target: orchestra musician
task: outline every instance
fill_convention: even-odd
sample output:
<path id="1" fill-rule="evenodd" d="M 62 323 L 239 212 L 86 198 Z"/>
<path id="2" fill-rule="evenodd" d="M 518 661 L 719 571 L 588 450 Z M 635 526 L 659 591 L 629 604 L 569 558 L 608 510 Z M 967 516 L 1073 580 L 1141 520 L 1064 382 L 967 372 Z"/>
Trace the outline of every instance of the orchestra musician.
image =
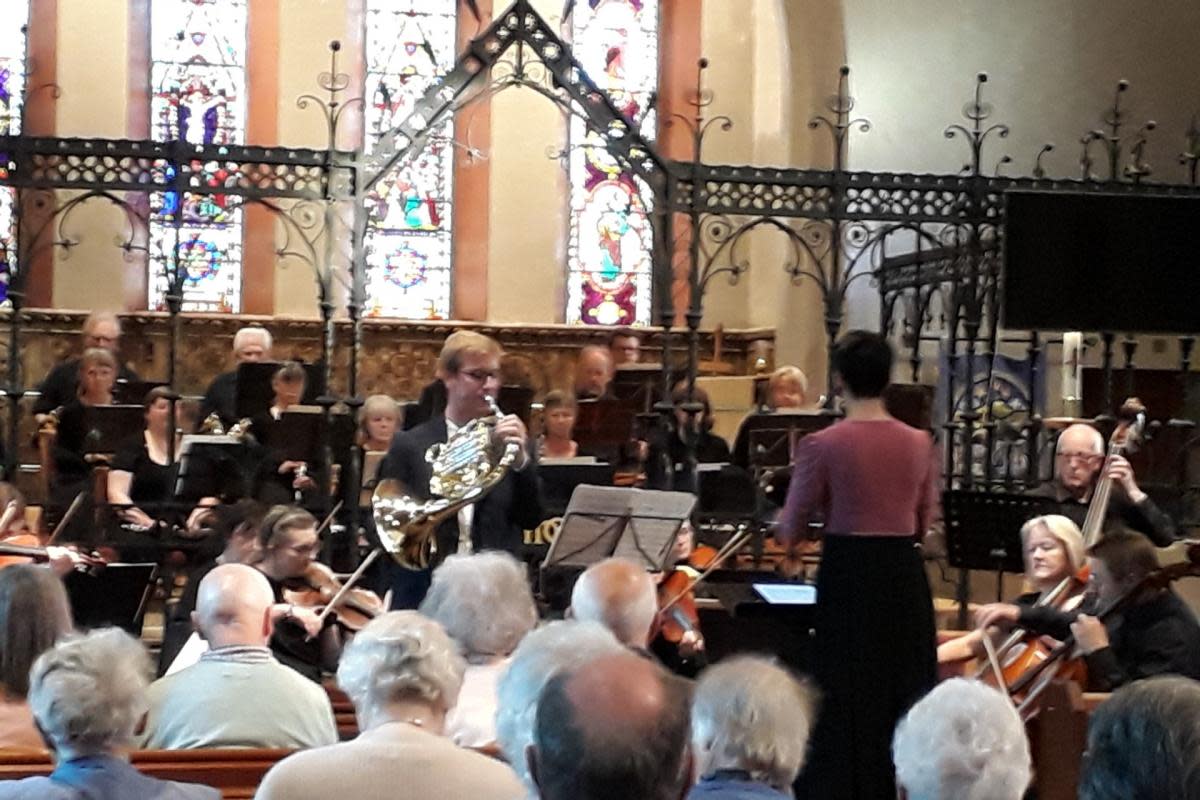
<path id="1" fill-rule="evenodd" d="M 238 422 L 237 409 L 237 365 L 271 360 L 272 336 L 266 329 L 256 325 L 241 327 L 235 334 L 233 339 L 234 369 L 217 375 L 206 389 L 200 409 L 200 420 L 206 419 L 215 412 L 226 428 Z"/>
<path id="2" fill-rule="evenodd" d="M 1020 530 L 1025 567 L 1025 578 L 1030 590 L 1014 599 L 1013 604 L 1021 608 L 1034 606 L 1045 593 L 1054 590 L 1063 581 L 1077 574 L 1084 565 L 1085 554 L 1083 537 L 1077 525 L 1067 517 L 1060 515 L 1047 515 L 1029 520 Z M 939 663 L 953 663 L 972 658 L 979 659 L 984 657 L 983 629 L 977 629 L 968 634 L 941 644 L 937 652 Z M 1077 592 L 1071 595 L 1071 600 L 1059 604 L 1059 608 L 1069 608 L 1083 597 Z"/>
<path id="3" fill-rule="evenodd" d="M 119 319 L 113 313 L 104 311 L 91 313 L 83 323 L 82 334 L 83 350 L 101 349 L 109 352 L 112 356 L 116 378 L 128 381 L 136 381 L 140 379 L 135 372 L 119 362 L 119 345 L 121 330 Z M 55 409 L 69 404 L 77 398 L 79 381 L 81 376 L 81 358 L 73 358 L 56 366 L 49 372 L 39 388 L 39 397 L 34 406 L 34 414 L 43 415 Z"/>
<path id="4" fill-rule="evenodd" d="M 694 399 L 704 407 L 700 413 L 692 414 L 682 409 L 681 405 L 687 402 L 688 394 L 687 383 L 682 381 L 673 388 L 671 398 L 674 405 L 674 424 L 670 435 L 658 428 L 652 433 L 649 449 L 646 487 L 653 489 L 662 489 L 670 486 L 677 490 L 689 491 L 695 488 L 685 483 L 687 445 L 686 438 L 690 431 L 696 438 L 696 460 L 697 464 L 714 463 L 726 463 L 730 461 L 730 452 L 727 443 L 719 436 L 711 432 L 714 422 L 711 404 L 707 392 L 699 386 L 694 387 Z"/>
<path id="5" fill-rule="evenodd" d="M 541 459 L 564 459 L 575 458 L 579 453 L 579 445 L 572 437 L 578 409 L 577 402 L 571 393 L 560 390 L 554 390 L 546 394 L 542 402 L 543 414 L 543 431 L 539 443 L 539 455 Z"/>
<path id="6" fill-rule="evenodd" d="M 804 372 L 797 367 L 790 365 L 785 365 L 776 369 L 768 379 L 765 398 L 766 409 L 753 412 L 744 419 L 736 434 L 730 462 L 745 469 L 750 469 L 750 439 L 747 421 L 754 417 L 759 417 L 784 411 L 796 411 L 807 407 L 808 379 Z"/>
<path id="7" fill-rule="evenodd" d="M 401 428 L 401 409 L 393 398 L 384 394 L 377 394 L 367 397 L 359 412 L 358 442 L 364 451 L 386 452 L 389 448 L 396 432 Z"/>
<path id="8" fill-rule="evenodd" d="M 614 331 L 609 338 L 609 349 L 613 366 L 618 367 L 629 364 L 637 364 L 640 360 L 640 353 L 641 343 L 640 338 L 634 330 L 627 328 L 621 328 Z"/>
<path id="9" fill-rule="evenodd" d="M 50 490 L 50 503 L 57 508 L 65 508 L 85 485 L 91 474 L 91 466 L 85 458 L 86 442 L 88 431 L 88 408 L 113 404 L 113 389 L 117 373 L 117 361 L 110 350 L 98 347 L 86 350 L 76 362 L 78 370 L 77 396 L 59 409 L 57 431 L 53 451 L 55 474 Z"/>
<path id="10" fill-rule="evenodd" d="M 379 471 L 379 479 L 397 479 L 419 499 L 428 499 L 432 466 L 426 459 L 426 452 L 431 445 L 446 442 L 450 435 L 474 419 L 491 415 L 488 397 L 494 397 L 500 386 L 501 347 L 494 339 L 472 331 L 458 331 L 448 336 L 439 355 L 438 374 L 447 389 L 447 402 L 444 414 L 396 435 Z M 516 415 L 506 415 L 497 420 L 492 430 L 493 445 L 500 449 L 513 442 L 521 448 L 508 474 L 479 502 L 464 507 L 457 516 L 445 520 L 436 531 L 437 557 L 489 549 L 501 550 L 520 556 L 524 530 L 536 527 L 542 520 L 539 483 L 535 455 L 531 450 L 524 424 Z M 429 586 L 430 570 L 408 570 L 389 564 L 392 609 L 416 608 Z"/>
<path id="11" fill-rule="evenodd" d="M 610 385 L 614 375 L 614 366 L 613 357 L 608 348 L 595 345 L 587 345 L 582 348 L 575 366 L 574 394 L 578 400 L 597 399 L 608 395 Z"/>
<path id="12" fill-rule="evenodd" d="M 1110 691 L 1129 682 L 1154 675 L 1175 674 L 1200 680 L 1200 624 L 1191 610 L 1171 588 L 1139 587 L 1143 580 L 1160 568 L 1156 551 L 1145 535 L 1127 530 L 1113 530 L 1100 539 L 1088 552 L 1090 575 L 1089 595 L 1081 607 L 1069 612 L 1046 606 L 1031 607 L 1012 604 L 988 604 L 977 611 L 977 624 L 982 628 L 994 625 L 1004 630 L 1017 626 L 1061 640 L 1073 635 L 1087 667 L 1088 690 Z M 1102 621 L 1095 615 L 1129 592 L 1134 592 L 1129 605 Z"/>
<path id="13" fill-rule="evenodd" d="M 7 544 L 22 547 L 42 547 L 42 538 L 35 532 L 30 530 L 26 517 L 26 498 L 12 483 L 0 482 L 0 544 Z M 77 554 L 69 548 L 53 545 L 45 547 L 46 561 L 53 571 L 60 576 L 67 574 L 75 568 L 79 560 Z M 17 564 L 26 564 L 35 561 L 32 557 L 24 555 L 0 555 L 0 569 Z"/>
<path id="14" fill-rule="evenodd" d="M 1055 445 L 1055 480 L 1030 491 L 1031 495 L 1053 498 L 1060 506 L 1060 513 L 1082 525 L 1105 458 L 1104 438 L 1096 429 L 1086 423 L 1076 423 L 1063 430 Z M 1112 458 L 1106 478 L 1115 481 L 1118 491 L 1112 493 L 1108 508 L 1105 528 L 1121 525 L 1143 533 L 1159 547 L 1169 546 L 1177 537 L 1174 523 L 1138 485 L 1131 465 L 1123 456 L 1117 455 Z"/>
<path id="15" fill-rule="evenodd" d="M 257 473 L 254 495 L 259 501 L 271 505 L 293 503 L 297 492 L 308 494 L 316 490 L 319 484 L 314 473 L 314 466 L 306 461 L 284 458 L 274 434 L 285 411 L 301 402 L 306 386 L 306 373 L 298 362 L 284 362 L 272 376 L 273 402 L 269 409 L 251 418 L 251 431 L 265 451 Z"/>
<path id="16" fill-rule="evenodd" d="M 887 413 L 882 397 L 889 381 L 894 356 L 889 342 L 878 334 L 861 330 L 848 332 L 835 344 L 831 358 L 835 390 L 843 396 L 846 418 L 800 440 L 785 506 L 780 516 L 776 539 L 793 547 L 816 515 L 824 519 L 823 555 L 818 576 L 815 616 L 814 673 L 823 698 L 813 741 L 812 756 L 799 781 L 806 797 L 884 798 L 896 796 L 890 752 L 892 733 L 903 712 L 936 682 L 934 619 L 931 595 L 917 541 L 937 515 L 937 449 L 928 433 L 911 428 Z"/>

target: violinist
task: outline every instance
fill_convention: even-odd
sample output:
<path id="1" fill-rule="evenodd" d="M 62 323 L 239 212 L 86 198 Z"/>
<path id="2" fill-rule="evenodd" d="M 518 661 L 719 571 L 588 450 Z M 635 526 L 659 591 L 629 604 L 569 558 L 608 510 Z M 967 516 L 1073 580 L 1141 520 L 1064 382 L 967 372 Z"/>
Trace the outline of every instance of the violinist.
<path id="1" fill-rule="evenodd" d="M 1061 640 L 1073 636 L 1088 670 L 1088 690 L 1108 692 L 1130 681 L 1161 674 L 1177 674 L 1200 680 L 1200 625 L 1189 608 L 1170 588 L 1141 587 L 1143 580 L 1160 568 L 1153 544 L 1143 534 L 1118 529 L 1098 541 L 1088 552 L 1090 579 L 1088 597 L 1081 609 L 1068 612 L 1045 606 L 1023 607 L 1013 604 L 990 604 L 977 611 L 978 627 L 997 626 L 1004 630 L 1017 626 Z M 1096 616 L 1127 595 L 1128 604 L 1102 621 Z"/>
<path id="2" fill-rule="evenodd" d="M 696 612 L 694 595 L 689 586 L 709 564 L 714 551 L 706 546 L 696 547 L 695 531 L 690 521 L 685 521 L 677 533 L 668 572 L 651 575 L 658 585 L 659 621 L 648 649 L 672 672 L 694 679 L 707 665 L 703 637 Z"/>
<path id="3" fill-rule="evenodd" d="M 268 504 L 283 504 L 293 502 L 298 491 L 308 498 L 318 485 L 312 464 L 302 460 L 287 459 L 273 435 L 284 412 L 300 404 L 306 385 L 306 377 L 303 367 L 298 362 L 285 362 L 272 377 L 273 402 L 269 409 L 252 418 L 251 431 L 266 451 L 258 471 L 255 494 L 256 499 Z"/>
<path id="4" fill-rule="evenodd" d="M 1033 607 L 1045 593 L 1053 591 L 1065 580 L 1077 574 L 1084 565 L 1084 546 L 1082 534 L 1073 521 L 1061 515 L 1049 515 L 1030 519 L 1020 530 L 1025 567 L 1025 578 L 1030 590 L 1016 598 L 1012 603 L 1020 607 Z M 938 646 L 938 663 L 953 663 L 971 658 L 982 659 L 985 655 L 982 628 Z M 1067 608 L 1079 602 L 1083 585 L 1079 584 L 1079 591 L 1067 593 L 1056 605 L 1060 608 Z"/>
<path id="5" fill-rule="evenodd" d="M 1082 526 L 1092 496 L 1101 477 L 1099 473 L 1105 460 L 1105 446 L 1103 436 L 1089 424 L 1077 423 L 1065 428 L 1055 444 L 1055 480 L 1032 491 L 1032 495 L 1052 498 L 1060 504 L 1060 512 Z M 1108 472 L 1104 477 L 1115 482 L 1117 488 L 1109 502 L 1106 527 L 1121 525 L 1143 533 L 1160 547 L 1166 547 L 1177 539 L 1175 524 L 1139 486 L 1132 467 L 1127 459 L 1118 455 L 1112 458 Z"/>
<path id="6" fill-rule="evenodd" d="M 22 493 L 13 485 L 5 482 L 0 482 L 0 545 L 12 545 L 18 548 L 36 548 L 45 550 L 46 561 L 53 571 L 60 576 L 68 574 L 75 568 L 78 562 L 78 556 L 70 548 L 57 546 L 42 547 L 42 539 L 29 528 L 26 518 L 26 501 Z M 33 562 L 35 559 L 27 555 L 0 553 L 0 568 Z"/>
<path id="7" fill-rule="evenodd" d="M 293 506 L 278 505 L 270 509 L 264 518 L 259 531 L 260 559 L 255 565 L 267 578 L 274 593 L 276 604 L 282 604 L 282 611 L 271 640 L 271 649 L 279 661 L 315 681 L 320 681 L 322 670 L 335 671 L 340 652 L 341 638 L 333 616 L 327 617 L 323 624 L 318 621 L 318 610 L 293 603 L 288 587 L 301 584 L 309 574 L 320 546 L 316 519 L 306 510 Z"/>

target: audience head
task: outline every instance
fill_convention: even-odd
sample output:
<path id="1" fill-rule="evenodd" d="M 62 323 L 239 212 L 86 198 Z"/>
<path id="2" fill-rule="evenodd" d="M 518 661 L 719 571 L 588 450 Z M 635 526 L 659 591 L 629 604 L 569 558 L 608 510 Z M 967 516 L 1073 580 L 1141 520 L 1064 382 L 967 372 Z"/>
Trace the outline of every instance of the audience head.
<path id="1" fill-rule="evenodd" d="M 239 329 L 235 334 L 233 340 L 233 350 L 236 363 L 251 363 L 269 360 L 271 356 L 272 340 L 271 334 L 264 328 L 259 326 L 247 326 Z"/>
<path id="2" fill-rule="evenodd" d="M 361 728 L 367 730 L 387 722 L 401 708 L 409 709 L 404 718 L 415 709 L 423 709 L 428 716 L 420 718 L 432 731 L 440 733 L 445 714 L 456 704 L 466 666 L 454 643 L 438 623 L 414 611 L 392 611 L 377 617 L 365 626 L 346 647 L 342 654 L 337 673 L 338 685 L 353 701 Z"/>
<path id="3" fill-rule="evenodd" d="M 1079 800 L 1191 800 L 1200 796 L 1200 682 L 1177 676 L 1160 676 L 1137 681 L 1120 688 L 1091 714 L 1079 788 Z"/>
<path id="4" fill-rule="evenodd" d="M 1100 601 L 1105 604 L 1133 589 L 1140 581 L 1159 568 L 1157 550 L 1147 537 L 1140 533 L 1125 529 L 1118 529 L 1105 534 L 1088 552 L 1091 581 Z"/>
<path id="5" fill-rule="evenodd" d="M 946 798 L 976 798 L 990 800 L 1021 800 L 1031 780 L 1031 759 L 1023 723 L 1006 695 L 980 682 L 958 677 L 941 683 L 909 710 L 897 725 L 892 746 L 897 782 L 902 797 L 908 800 L 942 800 Z"/>
<path id="6" fill-rule="evenodd" d="M 687 743 L 689 722 L 687 685 L 649 660 L 627 652 L 602 656 L 550 678 L 538 701 L 533 744 L 528 753 L 531 773 L 542 800 L 598 800 L 619 797 L 635 800 L 677 800 L 691 777 Z"/>
<path id="7" fill-rule="evenodd" d="M 389 446 L 401 422 L 401 409 L 393 398 L 384 394 L 376 394 L 367 397 L 359 412 L 359 437 L 362 444 L 367 445 L 376 444 Z"/>
<path id="8" fill-rule="evenodd" d="M 740 656 L 724 660 L 704 670 L 696 688 L 692 704 L 691 739 L 697 774 L 704 775 L 723 769 L 745 770 L 758 780 L 788 792 L 805 759 L 815 708 L 811 691 L 784 669 L 767 659 L 754 656 Z"/>
<path id="9" fill-rule="evenodd" d="M 497 341 L 476 331 L 457 331 L 447 337 L 439 356 L 437 372 L 446 387 L 446 417 L 459 424 L 490 413 L 490 408 L 485 398 L 489 396 L 495 398 L 501 385 L 500 363 L 503 352 Z"/>
<path id="10" fill-rule="evenodd" d="M 121 327 L 119 319 L 112 311 L 97 311 L 90 314 L 85 320 L 82 327 L 82 337 L 84 349 L 98 348 L 108 350 L 114 353 L 118 350 L 121 333 Z"/>
<path id="11" fill-rule="evenodd" d="M 116 380 L 118 369 L 118 364 L 111 351 L 101 348 L 89 348 L 82 354 L 79 364 L 79 380 L 78 391 L 79 395 L 91 398 L 98 398 L 111 392 Z"/>
<path id="12" fill-rule="evenodd" d="M 29 690 L 30 669 L 36 658 L 73 630 L 72 615 L 67 596 L 61 580 L 54 572 L 41 566 L 19 564 L 0 569 L 0 691 L 10 699 L 24 698 Z"/>
<path id="13" fill-rule="evenodd" d="M 575 368 L 575 395 L 580 398 L 596 398 L 606 394 L 614 372 L 613 359 L 608 348 L 595 345 L 588 345 L 581 348 Z"/>
<path id="14" fill-rule="evenodd" d="M 688 424 L 690 419 L 698 419 L 698 429 L 707 432 L 713 428 L 715 421 L 709 396 L 706 390 L 697 385 L 693 389 L 693 401 L 699 403 L 704 407 L 698 416 L 688 414 L 678 406 L 688 401 L 688 390 L 686 381 L 679 381 L 673 389 L 671 397 L 675 408 L 674 412 L 679 431 L 683 431 Z"/>
<path id="15" fill-rule="evenodd" d="M 222 564 L 211 570 L 201 581 L 197 591 L 196 610 L 192 612 L 192 624 L 213 649 L 234 646 L 267 646 L 271 633 L 268 611 L 274 602 L 274 594 L 269 583 L 262 573 L 252 567 L 242 564 Z"/>
<path id="16" fill-rule="evenodd" d="M 1055 514 L 1036 517 L 1025 523 L 1020 530 L 1027 580 L 1039 590 L 1051 588 L 1069 575 L 1077 573 L 1084 564 L 1085 554 L 1082 534 L 1077 525 L 1067 517 Z"/>
<path id="17" fill-rule="evenodd" d="M 496 550 L 468 555 L 450 555 L 433 572 L 431 586 L 420 606 L 421 613 L 438 622 L 457 643 L 468 660 L 481 660 L 511 654 L 524 636 L 536 626 L 538 617 L 524 566 L 510 554 Z"/>
<path id="18" fill-rule="evenodd" d="M 804 407 L 807 401 L 808 385 L 808 379 L 804 372 L 797 367 L 789 365 L 778 367 L 769 377 L 767 385 L 767 406 L 773 410 L 800 408 Z"/>
<path id="19" fill-rule="evenodd" d="M 612 557 L 594 564 L 582 573 L 573 587 L 571 598 L 571 614 L 575 619 L 600 623 L 610 630 L 618 640 L 629 647 L 642 648 L 648 644 L 652 626 L 657 612 L 657 599 L 655 587 L 649 573 L 639 565 L 627 559 Z"/>
<path id="20" fill-rule="evenodd" d="M 259 543 L 262 553 L 260 567 L 264 573 L 277 580 L 303 575 L 315 557 L 320 546 L 319 538 L 316 531 L 318 524 L 316 519 L 311 513 L 297 506 L 278 505 L 271 508 L 263 518 L 259 532 Z"/>
<path id="21" fill-rule="evenodd" d="M 546 394 L 542 402 L 543 412 L 543 425 L 546 435 L 558 438 L 570 439 L 576 419 L 578 407 L 577 402 L 573 393 L 560 390 L 554 390 Z"/>
<path id="22" fill-rule="evenodd" d="M 619 328 L 609 336 L 609 349 L 613 363 L 617 366 L 639 362 L 641 341 L 636 331 L 628 328 Z"/>
<path id="23" fill-rule="evenodd" d="M 271 385 L 275 396 L 274 403 L 282 408 L 286 408 L 300 403 L 306 389 L 306 374 L 302 365 L 294 360 L 282 364 L 273 374 Z"/>
<path id="24" fill-rule="evenodd" d="M 128 746 L 138 722 L 147 709 L 146 689 L 150 672 L 149 658 L 140 642 L 118 628 L 108 628 L 68 637 L 40 656 L 32 666 L 28 699 L 35 721 L 60 761 L 88 755 L 112 754 Z"/>
<path id="25" fill-rule="evenodd" d="M 624 652 L 624 648 L 607 629 L 598 623 L 573 620 L 552 621 L 529 633 L 515 649 L 510 665 L 498 682 L 496 724 L 497 740 L 505 759 L 519 775 L 531 793 L 535 790 L 528 768 L 525 751 L 533 741 L 533 732 L 538 698 L 547 681 L 560 671 L 580 665 L 600 655 Z"/>
<path id="26" fill-rule="evenodd" d="M 890 343 L 880 334 L 862 330 L 853 330 L 841 337 L 834 346 L 832 356 L 832 370 L 842 390 L 853 398 L 880 398 L 890 381 L 893 358 L 893 353 Z"/>
<path id="27" fill-rule="evenodd" d="M 1105 450 L 1103 436 L 1093 426 L 1083 423 L 1077 423 L 1069 426 L 1060 433 L 1055 446 L 1055 474 L 1060 485 L 1069 492 L 1081 495 L 1086 493 L 1091 487 L 1103 463 Z"/>

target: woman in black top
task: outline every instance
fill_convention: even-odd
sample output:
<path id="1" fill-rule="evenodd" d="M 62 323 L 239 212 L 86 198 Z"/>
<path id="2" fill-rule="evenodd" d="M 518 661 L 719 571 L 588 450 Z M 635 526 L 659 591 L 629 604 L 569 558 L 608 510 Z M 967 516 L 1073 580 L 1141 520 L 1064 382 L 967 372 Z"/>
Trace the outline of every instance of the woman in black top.
<path id="1" fill-rule="evenodd" d="M 260 461 L 255 480 L 254 498 L 269 505 L 294 503 L 299 492 L 302 500 L 310 499 L 319 484 L 316 465 L 307 461 L 287 458 L 288 442 L 283 439 L 286 433 L 279 424 L 284 412 L 300 404 L 305 391 L 306 377 L 302 366 L 295 362 L 285 362 L 273 375 L 271 383 L 274 397 L 271 408 L 254 416 L 251 421 L 251 433 L 261 446 Z"/>
<path id="2" fill-rule="evenodd" d="M 110 351 L 100 348 L 91 348 L 84 352 L 79 364 L 79 394 L 74 400 L 58 409 L 58 423 L 53 452 L 55 475 L 51 489 L 52 505 L 64 509 L 84 486 L 91 472 L 91 466 L 85 458 L 89 426 L 88 411 L 91 407 L 113 404 L 113 388 L 117 372 L 117 362 Z"/>
<path id="3" fill-rule="evenodd" d="M 707 392 L 698 386 L 694 390 L 694 399 L 703 405 L 702 412 L 692 416 L 678 407 L 687 401 L 687 384 L 681 381 L 672 391 L 672 401 L 676 407 L 674 411 L 675 423 L 673 431 L 668 435 L 657 429 L 651 440 L 647 465 L 647 488 L 662 489 L 668 487 L 668 476 L 672 476 L 671 489 L 683 491 L 694 491 L 696 487 L 689 484 L 685 468 L 688 428 L 693 428 L 696 436 L 696 464 L 715 463 L 726 463 L 730 461 L 730 451 L 726 442 L 720 437 L 712 433 L 713 417 L 710 401 Z"/>

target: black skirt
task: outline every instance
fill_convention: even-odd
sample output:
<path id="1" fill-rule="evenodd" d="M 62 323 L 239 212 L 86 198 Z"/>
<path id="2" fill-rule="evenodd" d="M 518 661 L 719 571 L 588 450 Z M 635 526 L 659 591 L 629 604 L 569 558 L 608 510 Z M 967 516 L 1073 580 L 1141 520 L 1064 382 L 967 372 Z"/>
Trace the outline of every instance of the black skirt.
<path id="1" fill-rule="evenodd" d="M 911 705 L 936 683 L 935 631 L 931 595 L 920 554 L 911 537 L 826 536 L 817 584 L 814 675 L 822 696 L 807 765 L 797 782 L 798 798 L 854 798 L 858 800 L 889 800 L 896 796 L 890 744 L 895 725 Z"/>

